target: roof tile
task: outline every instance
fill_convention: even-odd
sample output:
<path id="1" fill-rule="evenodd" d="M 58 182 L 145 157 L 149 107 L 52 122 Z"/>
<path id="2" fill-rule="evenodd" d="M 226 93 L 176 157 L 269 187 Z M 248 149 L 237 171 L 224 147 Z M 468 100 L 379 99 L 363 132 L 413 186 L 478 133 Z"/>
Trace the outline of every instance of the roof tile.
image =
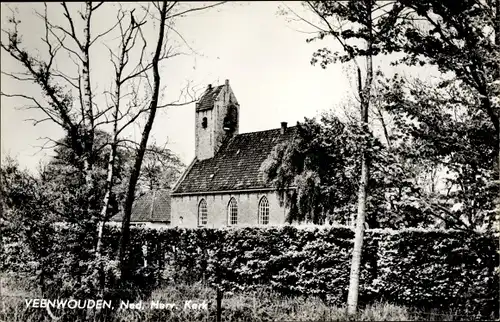
<path id="1" fill-rule="evenodd" d="M 225 85 L 220 85 L 220 86 L 209 88 L 205 93 L 200 99 L 199 101 L 196 105 L 196 111 L 202 111 L 211 109 L 214 107 L 214 103 L 217 98 L 217 97 L 224 86 Z"/>
<path id="2" fill-rule="evenodd" d="M 147 191 L 144 195 L 138 197 L 134 202 L 131 217 L 131 222 L 170 222 L 171 214 L 170 215 L 171 205 L 171 192 L 166 190 Z M 122 221 L 122 212 L 112 217 L 111 221 Z"/>
<path id="3" fill-rule="evenodd" d="M 281 134 L 281 129 L 274 129 L 265 131 L 246 133 L 237 135 L 223 143 L 214 157 L 206 160 L 196 161 L 173 193 L 207 192 L 231 190 L 267 188 L 271 187 L 263 180 L 263 176 L 260 170 L 261 164 L 265 161 L 275 146 L 280 143 L 289 141 L 293 139 L 296 133 L 296 127 L 289 127 L 284 134 Z"/>

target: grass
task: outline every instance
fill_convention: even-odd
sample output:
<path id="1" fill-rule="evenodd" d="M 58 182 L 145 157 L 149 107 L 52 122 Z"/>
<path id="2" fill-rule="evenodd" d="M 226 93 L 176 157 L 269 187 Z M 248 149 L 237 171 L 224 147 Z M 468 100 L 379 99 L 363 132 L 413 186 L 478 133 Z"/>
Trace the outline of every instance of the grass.
<path id="1" fill-rule="evenodd" d="M 329 306 L 319 299 L 314 297 L 287 297 L 271 291 L 259 290 L 233 294 L 229 293 L 225 294 L 222 304 L 222 321 L 319 321 L 438 321 L 473 320 L 473 316 L 464 317 L 456 315 L 451 312 L 436 312 L 432 313 L 414 312 L 407 308 L 386 303 L 376 303 L 360 309 L 357 316 L 349 318 L 346 313 L 345 307 L 335 307 Z M 65 311 L 72 315 L 63 316 L 59 321 L 81 322 L 86 321 L 127 322 L 144 321 L 144 322 L 163 321 L 191 322 L 196 321 L 215 321 L 215 291 L 200 284 L 190 286 L 186 285 L 168 286 L 154 291 L 149 298 L 143 299 L 143 303 L 149 303 L 153 300 L 162 303 L 174 303 L 177 307 L 170 309 L 152 309 L 146 307 L 142 310 L 124 309 L 117 309 L 113 315 L 106 318 L 98 319 L 94 318 L 92 314 L 75 316 L 75 313 L 86 313 L 82 310 Z M 41 321 L 53 321 L 45 309 L 27 308 L 23 299 L 37 297 L 35 293 L 24 291 L 20 287 L 15 293 L 12 285 L 7 285 L 3 282 L 2 294 L 0 294 L 0 322 Z M 209 310 L 201 309 L 183 308 L 187 300 L 196 303 L 206 302 Z M 53 312 L 59 314 L 63 312 Z"/>

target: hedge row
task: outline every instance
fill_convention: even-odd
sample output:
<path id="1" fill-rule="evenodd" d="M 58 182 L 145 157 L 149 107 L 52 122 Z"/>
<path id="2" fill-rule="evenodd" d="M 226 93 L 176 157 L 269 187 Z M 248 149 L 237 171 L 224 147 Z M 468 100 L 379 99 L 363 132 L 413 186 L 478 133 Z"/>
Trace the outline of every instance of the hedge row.
<path id="1" fill-rule="evenodd" d="M 268 287 L 288 295 L 314 295 L 339 306 L 346 302 L 349 278 L 353 233 L 351 229 L 343 227 L 300 228 L 285 226 L 277 228 L 201 229 L 180 229 L 176 228 L 159 230 L 139 228 L 133 229 L 131 251 L 137 272 L 141 271 L 145 258 L 148 264 L 146 271 L 158 280 L 167 269 L 175 281 L 183 280 L 189 282 L 204 280 L 230 290 Z M 368 303 L 378 300 L 386 300 L 393 303 L 426 309 L 435 308 L 487 314 L 499 311 L 499 281 L 496 269 L 499 264 L 497 239 L 492 236 L 456 231 L 408 229 L 399 231 L 381 230 L 368 230 L 365 235 L 360 285 L 360 303 Z M 148 252 L 145 257 L 142 246 L 147 243 Z"/>
<path id="2" fill-rule="evenodd" d="M 201 281 L 228 290 L 251 290 L 265 287 L 289 295 L 312 295 L 317 296 L 332 304 L 341 305 L 346 304 L 349 279 L 351 253 L 354 235 L 351 229 L 344 227 L 299 228 L 292 226 L 279 227 L 224 229 L 185 229 L 179 228 L 159 229 L 133 228 L 131 232 L 131 244 L 129 250 L 129 262 L 139 280 L 157 285 L 166 281 L 191 283 Z M 365 235 L 360 285 L 360 304 L 381 300 L 422 309 L 451 309 L 474 314 L 498 315 L 499 305 L 499 281 L 497 269 L 499 265 L 498 240 L 494 236 L 457 231 L 407 229 L 399 231 L 381 230 L 368 230 Z M 110 255 L 116 253 L 120 233 L 117 229 L 109 227 L 105 234 L 105 244 Z"/>

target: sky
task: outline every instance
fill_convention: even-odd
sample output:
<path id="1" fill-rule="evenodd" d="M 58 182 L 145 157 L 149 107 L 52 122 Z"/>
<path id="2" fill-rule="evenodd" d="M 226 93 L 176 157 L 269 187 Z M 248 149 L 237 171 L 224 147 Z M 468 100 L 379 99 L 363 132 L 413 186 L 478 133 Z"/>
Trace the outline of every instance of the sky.
<path id="1" fill-rule="evenodd" d="M 182 41 L 177 35 L 177 43 L 185 54 L 173 58 L 161 65 L 163 99 L 167 102 L 178 98 L 180 90 L 188 84 L 195 85 L 198 90 L 203 89 L 209 84 L 218 85 L 228 79 L 240 105 L 240 133 L 278 128 L 283 120 L 292 126 L 306 117 L 313 117 L 324 111 L 332 111 L 337 114 L 342 114 L 342 107 L 353 95 L 354 87 L 350 79 L 353 66 L 336 64 L 323 69 L 310 63 L 313 52 L 322 47 L 336 48 L 334 41 L 305 42 L 311 35 L 303 32 L 312 30 L 303 24 L 288 20 L 289 16 L 279 14 L 281 8 L 287 6 L 300 14 L 304 12 L 300 2 L 267 2 L 230 2 L 216 8 L 195 13 L 176 22 L 175 29 L 182 37 Z M 17 159 L 22 167 L 35 170 L 39 162 L 46 162 L 53 153 L 50 149 L 41 149 L 48 138 L 59 139 L 64 134 L 57 125 L 49 122 L 38 123 L 35 127 L 31 119 L 39 120 L 42 116 L 38 111 L 18 109 L 27 103 L 17 98 L 9 98 L 1 96 L 1 151 L 2 161 L 7 155 Z M 195 103 L 188 105 L 163 109 L 156 117 L 150 141 L 167 147 L 176 153 L 186 165 L 194 158 L 194 123 Z M 25 47 L 34 50 L 42 56 L 46 47 L 39 41 L 44 34 L 43 23 L 34 15 L 34 10 L 43 11 L 43 5 L 39 3 L 2 3 L 2 28 L 8 28 L 6 16 L 10 15 L 9 8 L 17 7 L 21 25 L 20 29 Z M 91 76 L 96 85 L 93 90 L 97 101 L 104 102 L 105 98 L 104 91 L 109 88 L 112 66 L 105 44 L 112 44 L 113 38 L 103 37 L 103 45 L 91 53 Z M 1 89 L 3 93 L 29 93 L 35 97 L 41 91 L 34 85 L 16 81 L 2 74 L 1 79 Z M 97 15 L 93 30 L 105 30 L 111 26 L 116 15 L 117 4 L 105 3 Z M 2 49 L 1 56 L 1 71 L 21 71 L 20 66 Z M 422 73 L 422 71 L 407 69 L 401 71 L 389 66 L 389 60 L 383 57 L 375 61 L 375 67 L 381 66 L 385 72 Z M 48 11 L 54 22 L 65 23 L 58 3 L 48 3 Z M 140 122 L 126 134 L 131 139 L 140 139 Z M 70 68 L 71 62 L 62 58 L 59 62 L 60 69 Z M 152 28 L 146 37 L 155 37 Z"/>

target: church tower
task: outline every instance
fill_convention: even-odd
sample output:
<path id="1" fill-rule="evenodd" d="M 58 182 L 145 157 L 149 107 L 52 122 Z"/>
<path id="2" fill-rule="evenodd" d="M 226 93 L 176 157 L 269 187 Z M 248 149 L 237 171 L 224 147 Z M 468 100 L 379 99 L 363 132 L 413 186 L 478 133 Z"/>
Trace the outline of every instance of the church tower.
<path id="1" fill-rule="evenodd" d="M 226 80 L 224 85 L 214 87 L 210 84 L 200 99 L 196 104 L 195 119 L 195 155 L 198 160 L 204 160 L 214 157 L 223 141 L 227 138 L 239 134 L 239 105 L 234 94 L 229 85 L 229 80 Z"/>

